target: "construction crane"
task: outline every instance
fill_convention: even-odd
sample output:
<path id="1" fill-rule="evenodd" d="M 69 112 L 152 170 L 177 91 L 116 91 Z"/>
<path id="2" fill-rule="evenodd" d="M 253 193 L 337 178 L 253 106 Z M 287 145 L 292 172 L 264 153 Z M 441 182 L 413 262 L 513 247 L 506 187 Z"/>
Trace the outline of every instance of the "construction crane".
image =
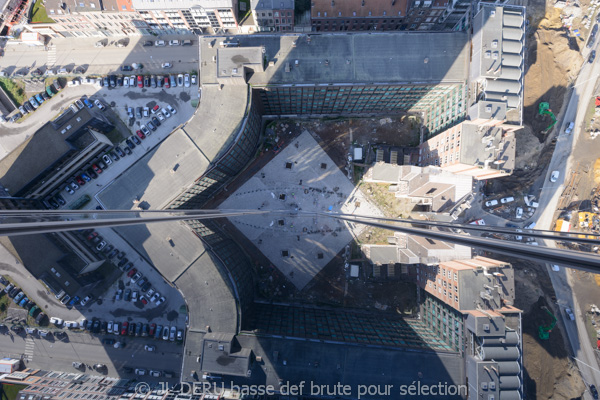
<path id="1" fill-rule="evenodd" d="M 543 309 L 551 316 L 552 320 L 551 324 L 548 326 L 539 326 L 538 329 L 539 338 L 543 340 L 548 340 L 549 338 L 549 334 L 555 326 L 557 322 L 557 318 L 552 314 L 546 306 L 542 306 L 541 308 Z"/>
<path id="2" fill-rule="evenodd" d="M 553 127 L 557 122 L 557 120 L 555 116 L 549 107 L 549 103 L 545 102 L 541 102 L 539 105 L 539 115 L 544 116 L 544 115 L 548 115 L 552 118 L 552 123 L 544 130 L 540 133 L 544 134 L 548 133 Z"/>

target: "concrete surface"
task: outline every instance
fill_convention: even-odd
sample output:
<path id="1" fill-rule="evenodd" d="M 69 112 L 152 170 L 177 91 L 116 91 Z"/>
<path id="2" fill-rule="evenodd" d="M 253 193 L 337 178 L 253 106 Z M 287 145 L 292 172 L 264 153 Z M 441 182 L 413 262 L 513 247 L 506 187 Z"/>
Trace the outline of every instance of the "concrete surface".
<path id="1" fill-rule="evenodd" d="M 263 168 L 220 205 L 220 209 L 252 209 L 285 210 L 287 215 L 279 217 L 272 215 L 255 215 L 229 218 L 236 226 L 299 289 L 303 288 L 324 266 L 356 236 L 364 230 L 365 226 L 329 219 L 293 216 L 289 214 L 297 210 L 307 212 L 340 212 L 366 215 L 383 216 L 382 212 L 358 190 L 306 130 Z"/>

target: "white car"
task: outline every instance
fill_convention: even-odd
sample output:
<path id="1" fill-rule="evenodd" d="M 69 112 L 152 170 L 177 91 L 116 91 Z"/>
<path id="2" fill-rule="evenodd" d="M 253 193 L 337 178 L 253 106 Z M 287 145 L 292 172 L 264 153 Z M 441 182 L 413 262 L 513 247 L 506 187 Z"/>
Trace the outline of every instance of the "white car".
<path id="1" fill-rule="evenodd" d="M 113 321 L 109 321 L 107 327 L 107 333 L 111 334 L 113 331 L 114 322 Z"/>
<path id="2" fill-rule="evenodd" d="M 509 203 L 515 201 L 514 197 L 510 196 L 510 197 L 503 198 L 499 201 L 503 204 Z"/>
<path id="3" fill-rule="evenodd" d="M 133 302 L 137 301 L 138 297 L 138 291 L 133 291 L 131 301 Z"/>
<path id="4" fill-rule="evenodd" d="M 79 185 L 77 185 L 77 183 L 73 181 L 71 181 L 70 183 L 69 181 L 69 185 L 72 189 L 76 190 L 79 189 Z"/>
<path id="5" fill-rule="evenodd" d="M 100 101 L 96 99 L 94 102 L 94 103 L 100 110 L 104 110 L 106 108 Z"/>
<path id="6" fill-rule="evenodd" d="M 523 228 L 525 229 L 532 229 L 536 226 L 536 222 L 532 222 L 530 223 Z"/>
<path id="7" fill-rule="evenodd" d="M 558 272 L 560 269 L 558 265 L 552 265 L 552 270 L 556 272 Z"/>
<path id="8" fill-rule="evenodd" d="M 91 296 L 86 296 L 80 303 L 81 306 L 85 306 L 91 299 Z"/>
<path id="9" fill-rule="evenodd" d="M 154 303 L 158 301 L 160 298 L 160 294 L 161 293 L 157 292 L 150 298 L 150 302 Z"/>
<path id="10" fill-rule="evenodd" d="M 165 116 L 161 113 L 156 113 L 157 117 L 161 123 L 165 121 L 166 120 Z"/>
<path id="11" fill-rule="evenodd" d="M 150 345 L 146 345 L 145 344 L 144 349 L 149 352 L 154 352 L 156 350 L 156 346 Z"/>
<path id="12" fill-rule="evenodd" d="M 152 370 L 151 369 L 150 374 L 151 376 L 156 377 L 160 377 L 162 375 L 160 371 Z"/>
<path id="13" fill-rule="evenodd" d="M 155 290 L 154 288 L 150 288 L 146 293 L 146 296 L 151 297 L 152 297 L 153 294 L 155 294 Z"/>
<path id="14" fill-rule="evenodd" d="M 498 200 L 494 200 L 496 199 L 493 200 L 489 200 L 485 202 L 485 206 L 490 207 L 498 205 Z"/>
<path id="15" fill-rule="evenodd" d="M 165 117 L 168 118 L 172 115 L 171 114 L 169 111 L 164 108 L 162 108 L 161 111 L 162 115 L 163 113 Z"/>
<path id="16" fill-rule="evenodd" d="M 65 190 L 68 194 L 73 195 L 75 193 L 73 189 L 69 186 L 67 186 L 66 185 Z"/>
<path id="17" fill-rule="evenodd" d="M 571 321 L 574 321 L 575 319 L 575 317 L 571 309 L 566 307 L 565 312 Z"/>
<path id="18" fill-rule="evenodd" d="M 177 40 L 170 40 L 169 43 L 170 46 L 177 46 L 181 45 L 181 41 Z"/>
<path id="19" fill-rule="evenodd" d="M 102 159 L 105 164 L 108 165 L 112 164 L 112 159 L 107 155 L 103 155 Z"/>
<path id="20" fill-rule="evenodd" d="M 166 62 L 167 63 L 162 63 L 161 66 L 163 69 L 169 69 L 173 67 L 172 63 Z"/>
<path id="21" fill-rule="evenodd" d="M 156 302 L 156 306 L 158 306 L 164 302 L 166 300 L 164 296 L 162 297 L 158 300 Z"/>
<path id="22" fill-rule="evenodd" d="M 144 369 L 135 369 L 135 373 L 136 375 L 140 375 L 141 376 L 146 375 L 146 370 Z"/>
<path id="23" fill-rule="evenodd" d="M 55 317 L 51 317 L 50 319 L 50 323 L 55 325 L 56 326 L 62 326 L 63 324 L 63 320 L 59 318 Z"/>
<path id="24" fill-rule="evenodd" d="M 143 275 L 139 272 L 138 272 L 134 274 L 131 279 L 130 282 L 133 283 L 137 282 L 142 276 Z"/>
<path id="25" fill-rule="evenodd" d="M 166 44 L 167 43 L 163 40 L 159 40 L 155 41 L 155 46 L 158 47 L 164 47 Z"/>
<path id="26" fill-rule="evenodd" d="M 517 219 L 521 219 L 523 215 L 523 209 L 521 207 L 517 207 L 516 210 L 516 217 Z"/>
<path id="27" fill-rule="evenodd" d="M 190 76 L 189 74 L 185 74 L 184 77 L 184 87 L 190 87 Z"/>
<path id="28" fill-rule="evenodd" d="M 70 329 L 75 329 L 79 328 L 79 323 L 75 321 L 66 321 L 64 326 Z"/>
<path id="29" fill-rule="evenodd" d="M 129 85 L 130 87 L 134 87 L 136 86 L 135 81 L 135 76 L 131 76 L 130 78 L 129 76 Z"/>
<path id="30" fill-rule="evenodd" d="M 197 83 L 197 76 L 195 75 L 191 75 L 191 84 L 194 85 Z"/>
<path id="31" fill-rule="evenodd" d="M 96 250 L 100 251 L 106 247 L 107 243 L 106 241 L 103 241 L 101 242 L 97 245 Z"/>
<path id="32" fill-rule="evenodd" d="M 550 177 L 550 182 L 554 182 L 553 183 L 557 181 L 559 177 L 560 173 L 559 171 L 553 171 Z"/>
<path id="33" fill-rule="evenodd" d="M 177 112 L 178 111 L 171 106 L 172 105 L 167 105 L 166 107 L 171 114 L 176 114 Z"/>
<path id="34" fill-rule="evenodd" d="M 574 122 L 570 122 L 565 131 L 565 134 L 570 134 L 573 130 L 574 126 Z"/>

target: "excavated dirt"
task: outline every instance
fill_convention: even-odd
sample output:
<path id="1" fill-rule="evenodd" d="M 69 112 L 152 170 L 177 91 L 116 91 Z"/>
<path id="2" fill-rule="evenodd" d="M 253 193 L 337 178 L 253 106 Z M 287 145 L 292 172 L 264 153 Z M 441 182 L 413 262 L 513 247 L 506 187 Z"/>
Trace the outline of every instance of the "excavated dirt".
<path id="1" fill-rule="evenodd" d="M 569 358 L 568 345 L 563 334 L 563 329 L 560 323 L 553 329 L 548 340 L 541 340 L 538 336 L 538 327 L 550 325 L 552 319 L 542 307 L 547 307 L 555 316 L 560 317 L 560 311 L 554 302 L 555 298 L 550 279 L 545 267 L 540 265 L 515 259 L 510 261 L 515 269 L 515 306 L 524 311 L 522 320 L 525 382 L 526 398 L 542 400 L 541 399 L 565 400 L 579 398 L 585 390 L 585 386 L 576 367 Z"/>

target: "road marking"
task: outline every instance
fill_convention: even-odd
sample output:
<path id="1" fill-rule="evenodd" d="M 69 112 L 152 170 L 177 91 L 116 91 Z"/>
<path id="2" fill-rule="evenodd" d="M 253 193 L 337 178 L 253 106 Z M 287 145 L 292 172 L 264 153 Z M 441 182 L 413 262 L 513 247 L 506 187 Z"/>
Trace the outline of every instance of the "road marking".
<path id="1" fill-rule="evenodd" d="M 51 67 L 55 65 L 56 61 L 56 45 L 52 44 L 54 45 L 49 46 L 49 49 L 47 53 L 47 63 L 48 67 Z"/>
<path id="2" fill-rule="evenodd" d="M 25 351 L 24 353 L 25 357 L 28 361 L 32 361 L 34 352 L 35 344 L 34 340 L 28 337 L 25 341 Z"/>

